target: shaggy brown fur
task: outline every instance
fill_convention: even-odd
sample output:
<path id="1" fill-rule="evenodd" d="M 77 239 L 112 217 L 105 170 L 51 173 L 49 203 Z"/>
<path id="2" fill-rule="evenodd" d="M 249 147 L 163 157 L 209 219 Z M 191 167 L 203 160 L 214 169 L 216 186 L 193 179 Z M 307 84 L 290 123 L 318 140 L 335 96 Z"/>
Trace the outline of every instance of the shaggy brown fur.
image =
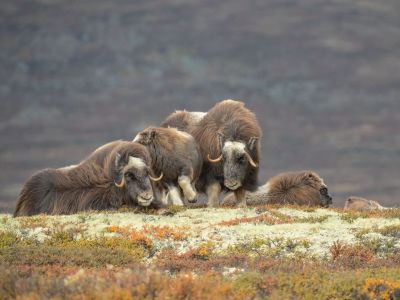
<path id="1" fill-rule="evenodd" d="M 127 164 L 130 156 L 136 157 L 142 159 L 148 167 L 152 162 L 146 148 L 139 144 L 131 142 L 121 141 L 115 141 L 99 148 L 95 151 L 86 159 L 77 165 L 71 167 L 56 169 L 47 169 L 40 171 L 32 176 L 25 184 L 18 198 L 14 216 L 34 215 L 42 213 L 53 214 L 70 214 L 87 210 L 103 210 L 119 208 L 124 205 L 132 206 L 137 205 L 136 199 L 132 198 L 132 191 L 128 190 L 128 185 L 122 188 L 116 187 L 115 182 L 120 182 L 123 175 L 116 164 L 118 154 L 121 167 Z M 124 172 L 135 171 L 126 168 Z"/>
<path id="2" fill-rule="evenodd" d="M 328 192 L 327 187 L 320 176 L 316 173 L 312 171 L 302 171 L 298 172 L 288 172 L 282 173 L 272 178 L 264 185 L 259 187 L 258 191 L 246 193 L 246 201 L 248 205 L 271 204 L 292 204 L 308 206 L 322 206 L 326 207 L 332 203 L 332 199 Z M 223 205 L 232 206 L 235 201 L 233 194 L 228 194 L 223 201 Z"/>
<path id="3" fill-rule="evenodd" d="M 363 211 L 367 211 L 376 209 L 383 210 L 381 209 L 386 209 L 388 208 L 381 206 L 377 201 L 369 200 L 364 198 L 352 196 L 346 200 L 344 208 L 346 210 Z"/>
<path id="4" fill-rule="evenodd" d="M 255 115 L 245 107 L 244 103 L 231 100 L 226 100 L 218 103 L 212 108 L 208 112 L 201 120 L 196 128 L 191 133 L 199 144 L 204 163 L 202 172 L 199 182 L 199 187 L 203 192 L 207 190 L 208 186 L 213 185 L 216 181 L 222 187 L 224 187 L 224 181 L 226 174 L 224 171 L 225 160 L 218 163 L 210 163 L 207 158 L 208 155 L 213 158 L 220 156 L 224 142 L 229 141 L 234 141 L 243 142 L 246 146 L 245 150 L 257 165 L 257 167 L 252 167 L 248 163 L 239 189 L 235 190 L 235 194 L 239 197 L 244 194 L 245 190 L 250 191 L 255 190 L 257 186 L 260 157 L 260 141 L 262 133 Z M 256 139 L 252 147 L 249 147 L 252 138 Z"/>
<path id="5" fill-rule="evenodd" d="M 189 112 L 185 110 L 181 111 L 178 110 L 173 113 L 167 117 L 167 119 L 161 123 L 160 127 L 171 127 L 176 128 L 181 131 L 189 132 L 190 133 L 194 131 L 194 130 L 198 125 L 201 120 L 206 114 L 207 113 L 201 112 Z"/>
<path id="6" fill-rule="evenodd" d="M 202 167 L 202 160 L 200 151 L 193 137 L 186 132 L 180 131 L 175 128 L 150 127 L 138 133 L 134 141 L 146 146 L 152 159 L 152 169 L 158 174 L 164 174 L 161 183 L 167 188 L 172 185 L 175 186 L 180 185 L 184 193 L 186 199 L 191 202 L 195 200 L 195 192 L 193 187 L 188 187 L 181 180 L 185 181 L 184 177 L 188 177 L 187 184 L 193 185 L 199 177 Z M 191 191 L 186 190 L 189 188 Z"/>

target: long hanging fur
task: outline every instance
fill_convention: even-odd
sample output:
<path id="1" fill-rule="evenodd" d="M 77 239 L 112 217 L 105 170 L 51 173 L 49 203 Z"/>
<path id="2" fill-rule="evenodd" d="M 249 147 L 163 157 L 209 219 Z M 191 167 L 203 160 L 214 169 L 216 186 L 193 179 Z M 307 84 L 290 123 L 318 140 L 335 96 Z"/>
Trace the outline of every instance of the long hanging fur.
<path id="1" fill-rule="evenodd" d="M 22 189 L 18 198 L 14 216 L 28 216 L 42 213 L 53 214 L 72 214 L 80 211 L 91 210 L 103 210 L 119 208 L 123 205 L 135 205 L 126 190 L 116 187 L 114 181 L 118 175 L 115 166 L 115 158 L 118 152 L 125 161 L 130 156 L 140 157 L 148 166 L 151 162 L 147 149 L 141 145 L 136 143 L 124 141 L 115 141 L 99 148 L 88 157 L 76 166 L 57 169 L 45 169 L 33 175 L 26 183 Z"/>

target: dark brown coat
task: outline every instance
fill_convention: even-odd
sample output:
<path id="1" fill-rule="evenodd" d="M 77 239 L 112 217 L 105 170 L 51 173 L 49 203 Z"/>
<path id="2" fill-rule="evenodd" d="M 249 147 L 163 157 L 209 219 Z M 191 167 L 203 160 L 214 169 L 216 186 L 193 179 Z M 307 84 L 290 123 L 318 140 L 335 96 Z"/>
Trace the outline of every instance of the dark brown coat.
<path id="1" fill-rule="evenodd" d="M 241 189 L 251 191 L 257 189 L 258 181 L 259 164 L 261 155 L 260 146 L 260 141 L 262 133 L 255 115 L 245 107 L 244 103 L 231 100 L 226 100 L 218 103 L 212 108 L 207 113 L 192 133 L 200 147 L 204 163 L 203 170 L 200 182 L 200 188 L 205 187 L 208 182 L 217 181 L 224 187 L 224 161 L 217 163 L 210 163 L 208 160 L 208 155 L 213 158 L 220 156 L 224 142 L 229 141 L 240 141 L 246 144 L 246 150 L 257 165 L 256 169 L 249 164 L 243 180 Z M 249 144 L 252 138 L 257 138 L 254 147 L 250 148 Z"/>
<path id="2" fill-rule="evenodd" d="M 332 198 L 328 193 L 328 189 L 323 180 L 318 174 L 312 171 L 301 171 L 297 172 L 285 172 L 273 177 L 264 185 L 259 187 L 257 191 L 250 193 L 246 193 L 246 201 L 248 205 L 269 204 L 292 204 L 304 206 L 321 206 L 328 207 L 332 202 Z M 223 201 L 224 205 L 232 205 L 235 201 L 233 194 L 228 194 Z"/>
<path id="3" fill-rule="evenodd" d="M 152 168 L 156 174 L 164 174 L 161 183 L 165 185 L 178 185 L 178 178 L 181 176 L 188 176 L 193 184 L 199 178 L 202 167 L 202 158 L 197 144 L 192 136 L 186 132 L 180 131 L 175 128 L 150 127 L 138 133 L 134 140 L 135 141 L 145 146 L 149 152 L 152 160 Z"/>
<path id="4" fill-rule="evenodd" d="M 142 159 L 147 165 L 151 165 L 151 160 L 146 148 L 139 144 L 131 142 L 121 141 L 115 141 L 99 148 L 95 151 L 86 159 L 77 165 L 65 168 L 55 169 L 47 169 L 40 171 L 32 176 L 26 183 L 20 193 L 14 214 L 14 216 L 28 216 L 42 213 L 51 214 L 70 214 L 87 210 L 102 210 L 115 209 L 124 205 L 133 206 L 137 205 L 136 199 L 132 199 L 131 194 L 127 188 L 121 188 L 116 186 L 116 182 L 121 182 L 121 174 L 116 164 L 118 154 L 119 156 L 119 161 L 123 164 L 127 162 L 130 156 L 136 157 Z"/>

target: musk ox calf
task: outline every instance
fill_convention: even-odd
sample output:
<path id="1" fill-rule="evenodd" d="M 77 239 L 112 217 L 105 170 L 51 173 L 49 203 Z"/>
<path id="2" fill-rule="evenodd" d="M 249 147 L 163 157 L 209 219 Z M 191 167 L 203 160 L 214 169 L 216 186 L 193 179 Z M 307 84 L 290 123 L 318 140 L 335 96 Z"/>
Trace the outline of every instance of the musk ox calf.
<path id="1" fill-rule="evenodd" d="M 271 204 L 294 204 L 304 206 L 311 206 L 328 207 L 332 202 L 332 198 L 328 192 L 328 188 L 321 177 L 316 173 L 312 171 L 301 171 L 299 172 L 285 172 L 271 178 L 265 185 L 261 186 L 254 192 L 246 193 L 246 200 L 248 205 Z M 234 194 L 228 194 L 223 201 L 223 205 L 232 206 L 234 202 Z"/>
<path id="2" fill-rule="evenodd" d="M 381 210 L 388 209 L 388 208 L 381 206 L 377 201 L 369 200 L 364 198 L 352 196 L 346 200 L 344 208 L 345 210 L 364 211 L 377 210 Z"/>
<path id="3" fill-rule="evenodd" d="M 168 196 L 164 199 L 169 198 L 174 205 L 183 205 L 181 198 L 181 193 L 177 186 L 181 188 L 185 199 L 189 202 L 195 202 L 197 194 L 195 188 L 195 184 L 199 177 L 202 167 L 202 158 L 197 144 L 192 136 L 186 132 L 180 131 L 175 128 L 150 127 L 138 133 L 134 140 L 135 141 L 145 146 L 150 154 L 152 161 L 152 168 L 157 173 L 162 173 L 164 176 L 160 183 L 168 190 Z"/>
<path id="4" fill-rule="evenodd" d="M 133 206 L 139 205 L 141 206 L 158 205 L 154 192 L 155 185 L 151 181 L 155 182 L 161 178 L 154 178 L 151 168 L 151 158 L 146 148 L 138 143 L 123 141 L 115 141 L 100 147 L 87 158 L 77 165 L 64 168 L 42 170 L 32 176 L 25 184 L 18 198 L 14 216 L 28 216 L 42 213 L 51 214 L 72 214 L 80 211 L 91 210 L 102 210 L 115 209 L 124 205 Z"/>

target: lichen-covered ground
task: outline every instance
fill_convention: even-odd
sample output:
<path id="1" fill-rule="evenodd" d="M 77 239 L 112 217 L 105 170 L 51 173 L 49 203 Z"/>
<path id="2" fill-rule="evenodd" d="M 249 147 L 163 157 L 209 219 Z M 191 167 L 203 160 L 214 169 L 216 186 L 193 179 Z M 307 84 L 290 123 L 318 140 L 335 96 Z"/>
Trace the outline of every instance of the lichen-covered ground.
<path id="1" fill-rule="evenodd" d="M 303 299 L 400 299 L 400 209 L 359 213 L 330 209 L 262 206 L 251 208 L 189 209 L 172 207 L 162 215 L 149 211 L 126 211 L 81 214 L 68 216 L 36 216 L 13 219 L 10 215 L 0 215 L 0 299 L 16 298 L 29 299 L 70 298 L 75 299 L 112 298 L 129 299 L 133 298 L 192 299 L 256 299 L 268 297 L 272 299 L 298 298 Z"/>

